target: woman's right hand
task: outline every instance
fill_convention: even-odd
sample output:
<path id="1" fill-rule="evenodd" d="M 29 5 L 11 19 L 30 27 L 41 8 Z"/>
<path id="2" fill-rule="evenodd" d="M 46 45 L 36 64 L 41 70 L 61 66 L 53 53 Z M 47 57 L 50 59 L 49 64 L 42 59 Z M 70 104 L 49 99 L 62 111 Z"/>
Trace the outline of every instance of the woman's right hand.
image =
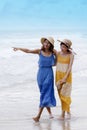
<path id="1" fill-rule="evenodd" d="M 13 47 L 14 52 L 15 51 L 18 51 L 19 49 L 20 48 Z"/>

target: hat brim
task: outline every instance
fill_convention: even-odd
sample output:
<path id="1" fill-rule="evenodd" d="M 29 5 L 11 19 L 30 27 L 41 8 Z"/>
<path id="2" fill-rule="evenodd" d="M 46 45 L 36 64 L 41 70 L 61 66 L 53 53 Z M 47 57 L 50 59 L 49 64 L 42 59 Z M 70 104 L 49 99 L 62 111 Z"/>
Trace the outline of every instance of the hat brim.
<path id="1" fill-rule="evenodd" d="M 61 42 L 69 49 L 71 48 L 69 47 L 68 47 L 66 43 L 64 41 L 58 40 L 56 41 Z"/>
<path id="2" fill-rule="evenodd" d="M 64 41 L 58 40 L 56 41 L 61 42 L 62 42 Z"/>
<path id="3" fill-rule="evenodd" d="M 43 43 L 46 38 L 41 38 L 41 42 L 43 45 Z"/>
<path id="4" fill-rule="evenodd" d="M 44 40 L 48 40 L 50 43 L 50 44 L 54 46 L 54 44 L 50 42 L 51 41 L 47 38 L 43 37 L 42 39 L 41 37 L 41 42 L 43 45 L 44 41 Z"/>

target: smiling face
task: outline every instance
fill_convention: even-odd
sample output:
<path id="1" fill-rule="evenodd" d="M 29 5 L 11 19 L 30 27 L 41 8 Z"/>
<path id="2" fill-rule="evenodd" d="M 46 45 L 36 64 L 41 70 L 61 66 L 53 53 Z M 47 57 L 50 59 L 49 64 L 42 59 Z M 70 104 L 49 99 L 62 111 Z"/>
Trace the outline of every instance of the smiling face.
<path id="1" fill-rule="evenodd" d="M 46 39 L 45 39 L 42 45 L 43 45 L 41 49 L 42 50 L 45 52 L 46 50 L 52 52 L 53 54 L 53 50 L 54 46 Z"/>
<path id="2" fill-rule="evenodd" d="M 60 43 L 60 45 L 61 51 L 66 52 L 68 51 L 68 47 L 63 43 Z"/>
<path id="3" fill-rule="evenodd" d="M 49 49 L 51 45 L 49 41 L 45 39 L 43 44 L 44 48 L 45 49 Z"/>

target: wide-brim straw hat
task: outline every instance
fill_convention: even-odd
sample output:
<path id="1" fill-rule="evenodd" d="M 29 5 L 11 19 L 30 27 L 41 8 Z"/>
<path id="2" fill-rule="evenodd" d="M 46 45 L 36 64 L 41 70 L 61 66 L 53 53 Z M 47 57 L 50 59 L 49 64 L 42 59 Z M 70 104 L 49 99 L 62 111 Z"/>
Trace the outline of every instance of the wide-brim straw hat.
<path id="1" fill-rule="evenodd" d="M 51 37 L 49 37 L 45 38 L 47 37 L 42 37 L 41 40 L 42 45 L 44 42 L 44 40 L 48 40 L 54 47 L 54 39 Z"/>
<path id="2" fill-rule="evenodd" d="M 72 44 L 72 43 L 69 39 L 66 39 L 62 40 L 56 40 L 63 43 L 68 47 L 69 50 L 71 48 Z"/>

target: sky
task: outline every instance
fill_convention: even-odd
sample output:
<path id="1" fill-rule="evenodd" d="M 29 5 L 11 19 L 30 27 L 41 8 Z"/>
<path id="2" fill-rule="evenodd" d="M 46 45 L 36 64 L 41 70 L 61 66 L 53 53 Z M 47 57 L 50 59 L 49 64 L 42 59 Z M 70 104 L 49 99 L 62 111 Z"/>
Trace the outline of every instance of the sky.
<path id="1" fill-rule="evenodd" d="M 0 30 L 25 30 L 44 29 L 55 30 L 60 29 L 60 30 L 64 29 L 79 30 L 87 30 L 87 0 L 0 0 Z"/>

